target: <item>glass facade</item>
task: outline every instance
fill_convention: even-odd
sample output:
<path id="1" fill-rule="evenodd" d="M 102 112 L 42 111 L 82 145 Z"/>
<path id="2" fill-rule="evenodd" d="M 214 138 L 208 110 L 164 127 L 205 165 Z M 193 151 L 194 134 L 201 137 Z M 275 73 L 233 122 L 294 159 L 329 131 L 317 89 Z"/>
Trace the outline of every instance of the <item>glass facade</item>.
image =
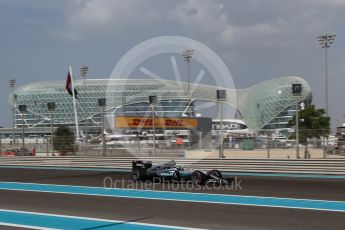
<path id="1" fill-rule="evenodd" d="M 307 101 L 306 106 L 311 103 L 312 96 L 309 84 L 302 78 L 293 76 L 289 77 L 282 77 L 263 82 L 246 89 L 238 90 L 237 97 L 239 98 L 238 107 L 242 115 L 244 120 L 250 129 L 255 130 L 260 130 L 264 128 L 271 128 L 275 129 L 286 128 L 288 120 L 293 117 L 295 109 L 291 110 L 297 102 Z M 292 84 L 301 84 L 302 88 L 302 92 L 300 96 L 292 96 Z M 272 126 L 266 126 L 270 124 Z"/>
<path id="2" fill-rule="evenodd" d="M 198 84 L 191 84 L 191 94 L 192 102 L 187 101 L 187 83 L 166 80 L 148 79 L 89 79 L 75 81 L 75 87 L 77 91 L 76 107 L 80 126 L 89 129 L 100 130 L 100 110 L 98 103 L 98 98 L 106 98 L 106 115 L 136 115 L 141 116 L 147 114 L 150 110 L 148 103 L 148 97 L 154 95 L 158 97 L 157 112 L 159 116 L 182 116 L 188 111 L 194 114 L 193 107 L 194 101 L 206 101 L 217 102 L 216 89 L 224 89 L 220 87 Z M 283 119 L 292 115 L 289 109 L 297 101 L 303 101 L 311 97 L 310 86 L 300 77 L 283 77 L 260 83 L 246 89 L 226 89 L 226 102 L 239 110 L 245 122 L 251 130 L 259 130 L 271 123 L 287 122 Z M 24 116 L 24 124 L 28 127 L 49 127 L 51 115 L 47 108 L 47 103 L 55 101 L 56 109 L 53 113 L 54 125 L 61 124 L 74 125 L 73 98 L 65 91 L 65 81 L 48 81 L 29 84 L 15 90 L 16 105 L 27 105 L 27 112 Z M 303 84 L 302 96 L 293 97 L 291 88 L 294 83 Z M 22 123 L 21 114 L 17 111 L 16 122 L 18 128 Z"/>
<path id="3" fill-rule="evenodd" d="M 262 128 L 264 129 L 275 130 L 277 134 L 278 133 L 282 135 L 288 136 L 288 133 L 294 131 L 294 129 L 290 128 L 289 122 L 292 120 L 296 113 L 296 105 L 291 105 L 293 106 L 290 106 L 280 113 L 266 125 Z M 311 105 L 312 100 L 312 96 L 311 91 L 303 101 L 305 107 Z M 300 105 L 303 102 L 299 102 L 298 104 L 298 108 L 299 112 L 302 109 Z"/>

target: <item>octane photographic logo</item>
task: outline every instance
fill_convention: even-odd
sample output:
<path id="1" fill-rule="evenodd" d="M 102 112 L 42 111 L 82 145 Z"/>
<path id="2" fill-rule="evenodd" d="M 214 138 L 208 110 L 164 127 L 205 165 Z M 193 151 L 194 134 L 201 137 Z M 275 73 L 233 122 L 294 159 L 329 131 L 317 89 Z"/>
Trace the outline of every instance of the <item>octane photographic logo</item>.
<path id="1" fill-rule="evenodd" d="M 150 96 L 156 96 L 158 101 L 157 111 L 153 117 L 153 112 L 148 112 L 141 118 L 134 117 L 132 112 L 132 124 L 138 124 L 134 129 L 151 137 L 151 144 L 148 140 L 149 145 L 145 145 L 145 141 L 136 141 L 128 135 L 128 138 L 119 136 L 118 143 L 113 145 L 124 147 L 132 156 L 142 157 L 153 156 L 152 135 L 149 130 L 152 130 L 151 126 L 153 122 L 152 119 L 155 119 L 157 147 L 155 156 L 158 156 L 162 150 L 157 146 L 171 146 L 171 138 L 167 134 L 171 128 L 176 130 L 179 125 L 191 130 L 195 130 L 197 128 L 190 122 L 189 115 L 175 118 L 169 117 L 161 118 L 159 108 L 160 101 L 164 101 L 185 100 L 186 104 L 194 102 L 194 107 L 196 112 L 201 111 L 213 110 L 212 112 L 214 117 L 220 117 L 220 110 L 216 106 L 216 89 L 236 89 L 230 72 L 225 64 L 219 56 L 212 50 L 205 45 L 199 42 L 189 38 L 177 36 L 162 36 L 150 39 L 140 43 L 128 51 L 117 63 L 112 72 L 107 86 L 106 95 L 106 108 L 110 110 L 116 108 L 115 114 L 118 118 L 111 116 L 105 116 L 114 134 L 123 134 L 123 129 L 119 129 L 118 123 L 121 117 L 116 114 L 122 114 L 122 119 L 130 114 L 120 108 L 125 105 L 128 108 L 135 108 L 130 106 L 136 104 L 138 109 L 145 104 L 148 111 L 154 108 L 148 106 Z M 233 118 L 235 113 L 234 111 L 224 109 L 223 118 Z M 199 141 L 209 142 L 208 150 L 211 149 L 211 138 L 209 135 L 206 140 L 202 136 Z M 211 100 L 198 100 L 200 95 L 203 97 L 215 97 Z M 212 151 L 206 151 L 198 158 L 207 157 Z M 236 95 L 231 94 L 232 101 L 236 101 Z M 134 79 L 140 79 L 138 82 Z M 131 147 L 126 148 L 129 144 Z M 114 79 L 119 80 L 114 82 Z M 191 112 L 186 110 L 186 113 Z"/>
<path id="2" fill-rule="evenodd" d="M 159 178 L 155 178 L 155 180 L 138 181 L 128 180 L 123 178 L 119 179 L 113 178 L 111 176 L 103 177 L 102 187 L 108 189 L 130 189 L 149 190 L 172 191 L 186 191 L 184 192 L 209 191 L 222 190 L 243 191 L 244 188 L 243 181 L 237 177 L 237 176 L 231 179 L 225 184 L 211 183 L 207 183 L 203 185 L 196 184 L 191 181 L 180 182 L 174 181 L 165 181 Z"/>

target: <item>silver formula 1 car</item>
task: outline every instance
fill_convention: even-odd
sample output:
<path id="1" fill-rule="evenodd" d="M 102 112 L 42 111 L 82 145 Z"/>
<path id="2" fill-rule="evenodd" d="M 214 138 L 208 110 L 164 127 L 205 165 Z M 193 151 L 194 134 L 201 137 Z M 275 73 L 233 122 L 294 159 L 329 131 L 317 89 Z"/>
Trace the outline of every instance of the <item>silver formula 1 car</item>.
<path id="1" fill-rule="evenodd" d="M 175 161 L 171 161 L 156 165 L 152 165 L 152 161 L 132 161 L 132 181 L 141 181 L 158 179 L 161 181 L 176 181 L 180 182 L 185 181 L 191 181 L 196 184 L 202 185 L 208 182 L 225 183 L 227 182 L 222 176 L 221 172 L 217 170 L 203 170 L 187 169 L 177 165 Z"/>

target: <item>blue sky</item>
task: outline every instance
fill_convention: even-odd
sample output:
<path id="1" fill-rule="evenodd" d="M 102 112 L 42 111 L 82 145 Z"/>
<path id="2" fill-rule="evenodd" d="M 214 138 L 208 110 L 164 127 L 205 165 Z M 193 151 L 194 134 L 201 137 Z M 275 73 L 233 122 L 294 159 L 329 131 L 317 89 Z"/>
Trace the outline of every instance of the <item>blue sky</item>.
<path id="1" fill-rule="evenodd" d="M 295 0 L 287 1 L 265 0 L 202 1 L 192 0 L 182 1 L 134 0 L 0 0 L 0 27 L 1 31 L 0 42 L 0 72 L 1 78 L 0 125 L 11 126 L 10 106 L 8 100 L 9 92 L 8 79 L 16 78 L 18 87 L 34 81 L 64 80 L 68 69 L 68 65 L 72 65 L 76 71 L 80 65 L 87 65 L 90 69 L 87 75 L 90 78 L 108 78 L 119 59 L 129 50 L 137 44 L 151 38 L 168 35 L 184 36 L 201 42 L 216 52 L 223 60 L 231 72 L 237 88 L 244 88 L 263 81 L 282 76 L 297 75 L 307 80 L 312 87 L 314 102 L 318 107 L 324 107 L 324 51 L 317 42 L 316 36 L 330 31 L 337 34 L 335 42 L 329 50 L 329 110 L 334 127 L 344 121 L 345 107 L 343 103 L 343 90 L 345 83 L 345 44 L 344 40 L 345 0 Z"/>

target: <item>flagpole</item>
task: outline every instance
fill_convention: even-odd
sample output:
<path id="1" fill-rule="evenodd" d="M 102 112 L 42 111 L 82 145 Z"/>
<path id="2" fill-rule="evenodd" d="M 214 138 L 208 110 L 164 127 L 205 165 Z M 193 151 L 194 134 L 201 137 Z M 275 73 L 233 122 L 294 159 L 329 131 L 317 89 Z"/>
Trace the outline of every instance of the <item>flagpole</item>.
<path id="1" fill-rule="evenodd" d="M 75 116 L 76 132 L 77 141 L 79 142 L 80 138 L 79 127 L 78 123 L 78 119 L 76 105 L 74 85 L 72 70 L 72 68 L 73 67 L 69 66 L 69 71 L 71 78 L 72 93 L 73 101 L 74 112 Z"/>

